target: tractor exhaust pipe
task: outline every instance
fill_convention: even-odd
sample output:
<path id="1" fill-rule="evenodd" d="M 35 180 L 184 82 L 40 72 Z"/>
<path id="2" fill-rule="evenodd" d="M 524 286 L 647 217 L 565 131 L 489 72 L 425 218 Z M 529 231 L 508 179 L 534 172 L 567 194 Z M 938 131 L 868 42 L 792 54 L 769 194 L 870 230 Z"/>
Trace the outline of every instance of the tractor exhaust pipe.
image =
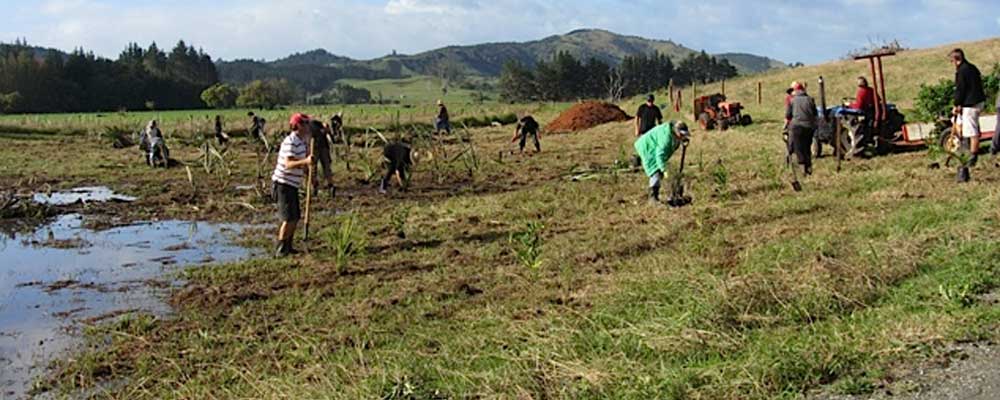
<path id="1" fill-rule="evenodd" d="M 825 83 L 824 79 L 821 75 L 818 80 L 819 85 L 820 97 L 820 106 L 822 110 L 822 115 L 824 122 L 828 122 L 827 113 L 827 106 L 825 88 Z"/>

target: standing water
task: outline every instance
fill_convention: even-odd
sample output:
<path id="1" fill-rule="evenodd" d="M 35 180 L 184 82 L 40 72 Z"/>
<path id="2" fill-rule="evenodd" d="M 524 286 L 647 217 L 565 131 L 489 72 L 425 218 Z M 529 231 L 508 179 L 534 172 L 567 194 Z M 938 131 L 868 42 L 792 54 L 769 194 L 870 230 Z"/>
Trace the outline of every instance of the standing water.
<path id="1" fill-rule="evenodd" d="M 65 215 L 29 234 L 14 234 L 0 237 L 0 398 L 18 398 L 26 396 L 31 384 L 52 360 L 79 343 L 78 328 L 82 322 L 103 321 L 121 313 L 140 312 L 163 315 L 171 311 L 163 299 L 167 290 L 178 285 L 175 272 L 186 266 L 243 259 L 250 256 L 250 251 L 230 243 L 242 231 L 239 225 L 213 224 L 198 222 L 172 221 L 136 224 L 100 231 L 85 229 L 80 215 Z"/>

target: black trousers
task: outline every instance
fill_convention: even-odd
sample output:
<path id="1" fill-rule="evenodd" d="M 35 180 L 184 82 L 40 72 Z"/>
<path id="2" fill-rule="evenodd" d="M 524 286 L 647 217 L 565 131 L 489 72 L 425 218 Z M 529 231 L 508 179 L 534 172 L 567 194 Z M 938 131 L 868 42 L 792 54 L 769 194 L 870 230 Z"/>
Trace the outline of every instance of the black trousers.
<path id="1" fill-rule="evenodd" d="M 534 144 L 536 151 L 540 152 L 540 144 L 537 131 L 533 132 L 522 132 L 520 140 L 520 150 L 523 151 L 527 142 L 527 138 L 530 134 L 533 138 Z"/>
<path id="2" fill-rule="evenodd" d="M 813 138 L 815 134 L 815 128 L 796 126 L 790 127 L 789 146 L 788 153 L 796 155 L 798 159 L 798 163 L 808 168 L 812 167 L 812 156 L 810 147 L 813 142 Z"/>
<path id="3" fill-rule="evenodd" d="M 380 187 L 383 190 L 388 190 L 391 179 L 397 172 L 400 174 L 400 178 L 405 182 L 408 178 L 409 165 L 403 162 L 398 162 L 390 161 L 385 163 L 386 169 L 386 173 L 381 180 Z"/>

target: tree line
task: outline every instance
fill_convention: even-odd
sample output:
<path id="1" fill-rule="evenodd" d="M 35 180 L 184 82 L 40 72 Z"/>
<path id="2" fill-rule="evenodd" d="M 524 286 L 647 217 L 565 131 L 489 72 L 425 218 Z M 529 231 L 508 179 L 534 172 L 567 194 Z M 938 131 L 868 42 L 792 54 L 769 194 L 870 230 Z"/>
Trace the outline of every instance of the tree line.
<path id="1" fill-rule="evenodd" d="M 133 42 L 114 60 L 96 56 L 91 52 L 78 49 L 68 54 L 58 51 L 33 47 L 20 40 L 12 44 L 0 44 L 0 111 L 8 113 L 86 112 L 147 109 L 205 108 L 200 96 L 204 90 L 218 82 L 218 75 L 213 61 L 209 55 L 181 41 L 168 53 L 161 50 L 154 42 L 146 49 Z"/>
<path id="2" fill-rule="evenodd" d="M 499 87 L 501 99 L 512 102 L 549 101 L 564 101 L 585 98 L 607 98 L 615 100 L 666 88 L 672 79 L 676 85 L 684 85 L 694 82 L 707 83 L 730 78 L 738 74 L 736 68 L 724 59 L 718 59 L 703 52 L 689 54 L 676 65 L 667 55 L 657 53 L 626 56 L 618 67 L 614 67 L 594 57 L 582 62 L 567 52 L 558 52 L 551 61 L 540 61 L 532 68 L 517 61 L 509 61 L 505 63 L 501 72 Z"/>

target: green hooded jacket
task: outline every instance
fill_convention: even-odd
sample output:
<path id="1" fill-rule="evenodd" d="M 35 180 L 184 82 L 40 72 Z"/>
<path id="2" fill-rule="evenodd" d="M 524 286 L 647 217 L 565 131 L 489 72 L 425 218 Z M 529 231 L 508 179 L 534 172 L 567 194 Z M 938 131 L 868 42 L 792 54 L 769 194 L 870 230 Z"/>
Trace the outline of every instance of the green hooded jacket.
<path id="1" fill-rule="evenodd" d="M 643 165 L 646 175 L 651 176 L 660 171 L 666 175 L 667 171 L 667 162 L 677 148 L 679 143 L 672 131 L 672 124 L 668 122 L 657 126 L 647 132 L 637 139 L 634 145 L 635 150 L 642 160 Z"/>

